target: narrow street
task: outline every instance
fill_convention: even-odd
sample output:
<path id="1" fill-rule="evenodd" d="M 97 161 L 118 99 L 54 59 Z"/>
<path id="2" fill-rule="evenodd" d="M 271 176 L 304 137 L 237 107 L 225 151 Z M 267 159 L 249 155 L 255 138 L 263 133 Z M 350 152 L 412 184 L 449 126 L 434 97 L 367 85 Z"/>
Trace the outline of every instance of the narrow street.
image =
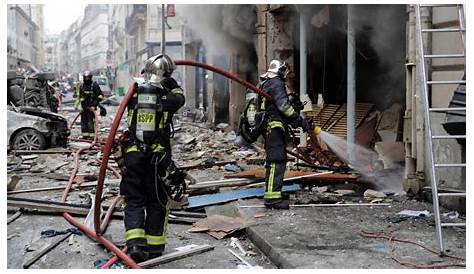
<path id="1" fill-rule="evenodd" d="M 210 4 L 91 4 L 78 1 L 69 3 L 7 4 L 7 108 L 6 177 L 7 186 L 6 269 L 453 269 L 468 269 L 467 212 L 466 57 L 466 29 L 464 4 Z"/>
<path id="2" fill-rule="evenodd" d="M 365 185 L 353 183 L 333 183 L 326 181 L 307 181 L 310 187 L 291 195 L 292 204 L 310 207 L 296 207 L 284 212 L 261 208 L 261 199 L 248 199 L 235 201 L 221 205 L 193 208 L 191 212 L 206 213 L 215 211 L 235 217 L 235 212 L 252 221 L 252 225 L 221 240 L 204 233 L 189 232 L 197 218 L 182 218 L 187 224 L 171 223 L 169 227 L 169 242 L 164 253 L 171 253 L 177 248 L 193 245 L 211 245 L 214 250 L 156 266 L 152 268 L 245 268 L 245 264 L 227 250 L 240 251 L 231 245 L 231 237 L 237 237 L 248 254 L 244 259 L 253 266 L 264 268 L 395 268 L 402 267 L 390 258 L 390 243 L 384 239 L 371 239 L 360 236 L 361 230 L 380 231 L 390 231 L 399 237 L 420 241 L 428 246 L 435 246 L 434 221 L 433 216 L 416 219 L 397 217 L 397 213 L 405 209 L 430 212 L 430 204 L 406 197 L 403 193 L 390 195 L 382 198 L 364 197 Z M 223 178 L 237 174 L 229 169 L 234 166 L 251 171 L 262 167 L 254 163 L 263 163 L 263 152 L 233 144 L 237 135 L 222 124 L 212 130 L 203 123 L 192 122 L 191 118 L 178 116 L 173 141 L 174 156 L 179 166 L 189 166 L 187 181 L 190 197 L 211 193 L 231 191 L 244 188 L 248 181 L 240 182 L 243 186 L 226 187 L 225 183 L 233 183 Z M 14 177 L 19 178 L 14 191 L 8 194 L 9 204 L 11 198 L 23 198 L 42 201 L 58 201 L 64 189 L 53 189 L 64 186 L 74 165 L 71 154 L 37 154 L 32 153 L 16 157 L 30 159 L 22 161 L 22 167 L 8 173 L 9 182 Z M 42 237 L 41 232 L 52 229 L 60 231 L 73 227 L 58 214 L 32 208 L 24 208 L 20 216 L 8 226 L 8 268 L 20 268 L 62 235 L 49 238 Z M 107 261 L 112 256 L 109 252 L 86 236 L 72 235 L 28 268 L 93 268 Z M 99 166 L 100 153 L 96 151 L 82 156 L 76 183 L 66 202 L 89 209 L 96 189 L 85 185 L 96 182 Z M 413 245 L 396 243 L 397 251 L 403 259 L 412 262 L 438 263 L 446 261 Z M 455 229 L 448 234 L 450 253 L 465 257 L 465 235 L 463 231 Z M 105 236 L 119 247 L 124 245 L 122 217 L 117 216 L 111 222 Z M 119 191 L 119 182 L 112 172 L 108 172 L 103 204 L 107 206 Z M 107 106 L 108 115 L 100 121 L 100 139 L 104 140 L 118 106 Z M 73 151 L 88 144 L 80 141 L 70 142 L 66 150 Z M 192 188 L 204 184 L 221 180 L 219 187 Z M 70 121 L 77 115 L 78 111 L 63 111 L 64 116 Z M 71 131 L 71 139 L 79 138 L 79 123 Z M 337 205 L 356 204 L 348 207 L 316 207 L 328 203 Z M 12 207 L 9 211 L 8 219 L 18 211 Z M 357 203 L 373 203 L 368 206 L 357 206 Z M 298 172 L 310 171 L 311 169 L 300 168 Z M 112 267 L 123 268 L 123 264 L 119 263 Z M 113 160 L 109 165 L 118 168 Z M 21 190 L 33 190 L 23 194 Z"/>

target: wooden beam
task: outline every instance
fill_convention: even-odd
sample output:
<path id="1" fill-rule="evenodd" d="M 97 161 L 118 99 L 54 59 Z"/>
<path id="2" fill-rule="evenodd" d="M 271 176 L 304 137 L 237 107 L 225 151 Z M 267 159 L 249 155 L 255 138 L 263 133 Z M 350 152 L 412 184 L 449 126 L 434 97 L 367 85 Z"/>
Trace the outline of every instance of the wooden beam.
<path id="1" fill-rule="evenodd" d="M 190 190 L 206 188 L 215 187 L 225 187 L 242 186 L 250 184 L 255 183 L 255 180 L 248 179 L 242 178 L 238 178 L 236 179 L 228 179 L 212 181 L 201 182 L 196 184 L 190 185 L 188 187 Z"/>
<path id="2" fill-rule="evenodd" d="M 167 254 L 163 254 L 165 255 L 143 262 L 139 263 L 139 266 L 144 268 L 162 264 L 177 260 L 188 257 L 194 255 L 206 252 L 214 249 L 214 247 L 209 245 L 202 245 L 197 247 L 193 247 L 188 250 L 183 250 L 174 252 Z"/>
<path id="3" fill-rule="evenodd" d="M 11 153 L 15 155 L 20 155 L 37 154 L 70 154 L 74 152 L 70 150 L 61 149 L 63 150 L 12 150 Z"/>
<path id="4" fill-rule="evenodd" d="M 71 204 L 65 203 L 44 201 L 11 197 L 7 197 L 7 206 L 11 207 L 35 210 L 42 212 L 55 213 L 62 213 L 67 212 L 74 215 L 83 216 L 87 216 L 89 212 L 88 206 L 84 205 Z M 198 218 L 204 218 L 205 214 L 194 213 L 190 212 L 180 212 L 176 211 L 169 214 L 174 216 L 169 217 L 169 223 L 180 224 L 185 224 L 189 225 L 195 223 Z M 115 211 L 113 212 L 112 217 L 119 218 L 124 218 L 124 212 L 120 210 L 120 207 L 116 207 Z M 106 210 L 109 207 L 105 207 Z"/>
<path id="5" fill-rule="evenodd" d="M 23 211 L 19 210 L 17 211 L 11 216 L 7 219 L 7 225 L 14 221 L 21 216 L 22 212 Z"/>
<path id="6" fill-rule="evenodd" d="M 32 258 L 30 259 L 21 266 L 24 268 L 28 268 L 33 264 L 39 259 L 50 251 L 73 234 L 71 232 L 70 233 L 69 231 L 68 233 L 52 241 L 51 244 L 39 252 Z"/>
<path id="7" fill-rule="evenodd" d="M 70 204 L 65 203 L 61 203 L 42 201 L 34 201 L 16 200 L 12 200 L 12 197 L 7 197 L 7 206 L 12 207 L 33 209 L 45 212 L 51 212 L 62 213 L 67 212 L 72 214 L 81 215 L 87 215 L 90 209 L 86 206 Z M 114 216 L 115 214 L 118 212 L 114 212 Z"/>
<path id="8" fill-rule="evenodd" d="M 234 164 L 237 162 L 234 160 L 230 161 L 226 161 L 211 163 L 202 163 L 194 165 L 190 165 L 180 166 L 177 168 L 181 170 L 186 170 L 202 168 L 208 168 L 216 166 L 221 166 L 229 164 Z"/>
<path id="9" fill-rule="evenodd" d="M 36 192 L 47 191 L 56 190 L 60 190 L 65 188 L 65 184 L 64 186 L 48 187 L 40 188 L 28 189 L 22 190 L 8 191 L 7 194 L 16 194 L 23 193 Z M 88 183 L 83 183 L 79 185 L 73 184 L 73 189 L 76 188 L 93 187 L 97 185 L 97 182 L 90 182 Z M 107 180 L 103 183 L 106 185 L 111 184 L 120 183 L 120 179 L 113 179 L 111 180 Z"/>
<path id="10" fill-rule="evenodd" d="M 12 194 L 27 193 L 34 192 L 49 191 L 54 190 L 58 190 L 65 189 L 65 186 L 59 186 L 55 187 L 51 187 L 39 188 L 20 190 L 13 191 L 9 191 L 8 190 L 7 195 Z M 88 187 L 92 187 L 97 185 L 97 183 L 96 182 L 92 182 L 90 183 L 84 183 L 78 186 L 77 185 L 73 185 L 73 187 L 79 187 L 77 188 Z"/>

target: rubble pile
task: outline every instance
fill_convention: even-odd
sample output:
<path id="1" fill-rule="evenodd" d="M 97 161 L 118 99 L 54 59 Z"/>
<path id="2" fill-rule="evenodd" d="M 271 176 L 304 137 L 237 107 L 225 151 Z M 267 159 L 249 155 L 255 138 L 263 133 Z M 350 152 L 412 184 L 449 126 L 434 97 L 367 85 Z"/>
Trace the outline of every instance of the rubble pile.
<path id="1" fill-rule="evenodd" d="M 239 139 L 234 131 L 230 129 L 226 124 L 220 124 L 216 130 L 205 128 L 204 124 L 184 123 L 175 134 L 172 143 L 173 156 L 178 166 L 203 165 L 203 164 L 214 168 L 212 164 L 223 162 L 241 162 L 250 158 L 265 157 L 262 153 L 249 146 L 241 146 L 237 143 Z M 215 169 L 219 169 L 216 165 Z M 226 169 L 222 167 L 222 170 Z"/>

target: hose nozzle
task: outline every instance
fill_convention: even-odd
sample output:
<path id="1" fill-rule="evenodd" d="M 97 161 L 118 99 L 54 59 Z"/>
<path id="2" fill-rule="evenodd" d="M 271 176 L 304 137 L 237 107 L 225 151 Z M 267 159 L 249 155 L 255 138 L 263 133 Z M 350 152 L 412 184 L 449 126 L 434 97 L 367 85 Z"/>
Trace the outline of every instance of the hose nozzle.
<path id="1" fill-rule="evenodd" d="M 313 132 L 317 135 L 319 135 L 321 132 L 321 128 L 317 126 L 315 127 Z"/>

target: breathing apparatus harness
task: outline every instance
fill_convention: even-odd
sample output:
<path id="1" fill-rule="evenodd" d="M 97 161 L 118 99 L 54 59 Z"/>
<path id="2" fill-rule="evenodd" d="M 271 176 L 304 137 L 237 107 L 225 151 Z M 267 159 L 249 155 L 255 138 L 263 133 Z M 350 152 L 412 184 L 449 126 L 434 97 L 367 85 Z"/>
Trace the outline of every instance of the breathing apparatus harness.
<path id="1" fill-rule="evenodd" d="M 264 125 L 269 117 L 266 111 L 267 107 L 267 100 L 256 93 L 247 90 L 246 99 L 246 106 L 240 117 L 239 124 L 239 133 L 248 143 L 252 143 L 256 141 L 261 133 L 264 131 Z M 300 111 L 304 109 L 304 103 L 302 103 L 298 93 L 292 92 L 288 94 L 289 100 L 291 105 L 299 115 Z M 261 90 L 262 87 L 269 78 L 266 78 L 256 86 Z M 290 127 L 286 127 L 291 136 L 295 136 L 294 132 Z M 275 104 L 272 100 L 270 103 Z"/>
<path id="2" fill-rule="evenodd" d="M 161 99 L 166 88 L 157 83 L 150 83 L 148 81 L 138 86 L 137 93 L 137 101 L 135 105 L 130 125 L 130 134 L 134 143 L 140 151 L 147 152 L 153 151 L 153 147 L 161 146 L 160 141 L 164 138 L 172 138 L 174 134 L 174 129 L 173 122 L 167 123 L 167 119 L 163 111 L 163 103 Z M 170 199 L 177 201 L 181 200 L 186 190 L 186 185 L 184 179 L 186 174 L 177 168 L 171 158 L 170 154 L 165 148 L 152 156 L 151 163 L 155 169 L 155 189 L 158 201 L 160 205 L 165 206 L 158 194 L 158 184 Z M 160 166 L 166 169 L 164 177 L 161 177 L 158 172 Z M 170 128 L 169 136 L 165 129 L 168 125 Z M 164 122 L 159 125 L 163 118 Z"/>

